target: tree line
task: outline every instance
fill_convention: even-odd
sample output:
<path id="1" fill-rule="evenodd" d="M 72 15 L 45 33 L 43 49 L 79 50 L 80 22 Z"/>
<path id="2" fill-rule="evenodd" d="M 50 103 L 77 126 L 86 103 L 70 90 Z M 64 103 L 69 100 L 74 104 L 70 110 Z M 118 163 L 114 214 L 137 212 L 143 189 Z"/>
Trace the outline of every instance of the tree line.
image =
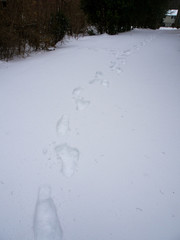
<path id="1" fill-rule="evenodd" d="M 95 25 L 100 33 L 116 34 L 117 33 L 129 30 L 133 27 L 143 28 L 147 28 L 156 29 L 160 27 L 162 23 L 162 20 L 168 8 L 169 0 L 109 0 L 81 0 L 81 4 L 82 8 L 87 15 L 89 23 Z"/>
<path id="2" fill-rule="evenodd" d="M 83 12 L 80 7 L 80 0 L 0 0 L 0 59 L 4 59 L 6 60 L 10 59 L 14 56 L 21 55 L 23 56 L 34 50 L 47 50 L 51 47 L 56 45 L 56 43 L 63 40 L 65 34 L 76 35 L 81 32 L 85 25 L 85 16 Z"/>
<path id="3" fill-rule="evenodd" d="M 150 28 L 155 29 L 160 26 L 163 17 L 168 8 L 169 0 L 97 0 L 99 1 L 93 0 L 0 0 L 0 59 L 8 60 L 9 59 L 16 55 L 25 55 L 32 51 L 42 49 L 46 50 L 53 46 L 55 46 L 57 42 L 62 41 L 65 35 L 78 36 L 78 34 L 87 32 L 88 26 L 95 26 L 99 34 L 100 33 L 117 34 L 117 33 L 130 30 L 133 27 Z"/>

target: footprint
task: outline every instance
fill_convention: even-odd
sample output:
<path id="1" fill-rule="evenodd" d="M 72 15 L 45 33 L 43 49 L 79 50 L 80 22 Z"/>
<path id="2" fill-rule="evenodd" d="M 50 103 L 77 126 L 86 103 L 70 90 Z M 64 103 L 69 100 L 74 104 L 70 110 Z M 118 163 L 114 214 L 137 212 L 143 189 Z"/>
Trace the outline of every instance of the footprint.
<path id="1" fill-rule="evenodd" d="M 76 110 L 79 111 L 86 109 L 90 104 L 90 101 L 83 98 L 82 95 L 83 88 L 79 87 L 80 88 L 75 88 L 72 93 L 73 98 L 76 105 Z"/>
<path id="2" fill-rule="evenodd" d="M 126 58 L 121 56 L 119 56 L 118 59 L 120 63 L 120 64 L 125 65 L 126 63 Z"/>
<path id="3" fill-rule="evenodd" d="M 56 208 L 53 200 L 51 197 L 51 191 L 50 187 L 44 186 L 39 189 L 38 198 L 36 204 L 34 216 L 34 225 L 33 223 L 34 234 L 35 240 L 53 240 L 51 239 L 58 240 L 62 240 L 63 236 L 63 232 L 58 217 Z"/>
<path id="4" fill-rule="evenodd" d="M 112 71 L 115 70 L 116 62 L 112 61 L 110 63 L 110 68 Z"/>
<path id="5" fill-rule="evenodd" d="M 121 65 L 119 65 L 115 62 L 111 62 L 110 64 L 110 68 L 112 71 L 116 71 L 118 75 L 119 74 L 124 71 L 122 69 L 120 66 Z M 122 59 L 123 62 L 125 65 L 125 61 L 123 61 L 125 59 Z"/>
<path id="6" fill-rule="evenodd" d="M 139 45 L 135 45 L 134 44 L 133 49 L 135 52 L 140 50 L 141 49 L 137 46 Z"/>
<path id="7" fill-rule="evenodd" d="M 63 136 L 67 134 L 68 132 L 69 131 L 70 131 L 69 123 L 69 119 L 67 115 L 63 115 L 58 121 L 56 125 L 56 131 L 57 135 L 59 135 Z"/>
<path id="8" fill-rule="evenodd" d="M 101 71 L 97 71 L 95 74 L 94 79 L 90 81 L 89 80 L 89 84 L 92 84 L 97 82 L 101 82 L 103 79 L 103 73 Z"/>
<path id="9" fill-rule="evenodd" d="M 130 49 L 126 49 L 128 50 L 123 51 L 123 55 L 129 56 L 131 54 L 131 50 Z"/>
<path id="10" fill-rule="evenodd" d="M 119 74 L 123 72 L 123 71 L 120 66 L 117 66 L 116 69 L 117 74 Z"/>
<path id="11" fill-rule="evenodd" d="M 108 81 L 103 78 L 103 73 L 101 71 L 97 71 L 95 74 L 94 79 L 89 82 L 89 84 L 100 83 L 100 85 L 104 86 L 105 87 L 109 87 L 109 81 Z"/>
<path id="12" fill-rule="evenodd" d="M 81 97 L 81 94 L 83 90 L 83 88 L 79 87 L 77 88 L 75 88 L 72 93 L 73 97 L 73 98 L 77 98 Z"/>
<path id="13" fill-rule="evenodd" d="M 58 160 L 59 158 L 62 162 L 62 166 L 61 171 L 65 177 L 71 177 L 73 175 L 77 168 L 77 164 L 79 159 L 79 156 L 80 154 L 78 149 L 70 147 L 68 144 L 64 143 L 65 144 L 57 145 L 55 148 L 55 150 Z"/>
<path id="14" fill-rule="evenodd" d="M 85 98 L 77 98 L 76 100 L 75 98 L 76 109 L 77 111 L 81 111 L 85 109 L 90 105 L 90 101 L 88 100 L 83 99 Z"/>

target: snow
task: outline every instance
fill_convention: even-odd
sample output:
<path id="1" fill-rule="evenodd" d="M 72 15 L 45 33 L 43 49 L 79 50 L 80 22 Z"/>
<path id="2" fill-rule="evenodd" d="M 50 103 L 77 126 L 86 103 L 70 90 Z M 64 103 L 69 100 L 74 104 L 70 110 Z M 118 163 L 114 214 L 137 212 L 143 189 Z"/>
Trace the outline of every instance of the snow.
<path id="1" fill-rule="evenodd" d="M 169 27 L 161 27 L 160 30 L 177 30 L 177 28 Z"/>
<path id="2" fill-rule="evenodd" d="M 180 178 L 180 107 L 180 70 L 179 66 L 180 58 L 180 31 L 134 29 L 136 30 L 110 37 L 106 34 L 66 40 L 64 44 L 54 51 L 43 53 L 34 54 L 25 59 L 19 59 L 9 62 L 0 62 L 0 157 L 1 161 L 0 174 L 0 240 L 48 240 L 52 239 L 75 240 L 120 240 L 129 240 L 133 239 L 144 240 L 178 240 L 180 236 L 179 224 L 180 220 L 180 190 L 179 186 Z"/>
<path id="3" fill-rule="evenodd" d="M 172 10 L 168 10 L 166 14 L 168 16 L 177 16 L 178 12 L 178 10 L 176 9 L 170 9 Z"/>

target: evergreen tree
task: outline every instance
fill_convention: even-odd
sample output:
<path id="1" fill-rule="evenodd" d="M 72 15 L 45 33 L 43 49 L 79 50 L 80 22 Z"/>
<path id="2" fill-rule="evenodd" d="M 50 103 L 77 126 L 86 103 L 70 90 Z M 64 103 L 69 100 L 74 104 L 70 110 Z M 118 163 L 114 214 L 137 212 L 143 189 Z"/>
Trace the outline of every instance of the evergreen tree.
<path id="1" fill-rule="evenodd" d="M 67 31 L 68 27 L 68 23 L 64 15 L 59 11 L 57 13 L 53 14 L 52 15 L 50 21 L 49 32 L 51 33 L 53 37 L 52 38 L 52 45 L 56 45 L 55 44 L 63 39 Z"/>
<path id="2" fill-rule="evenodd" d="M 163 18 L 165 14 L 168 9 L 168 6 L 169 0 L 148 0 L 144 1 L 140 0 L 135 0 L 134 3 L 133 19 L 134 27 L 150 28 L 155 29 L 159 27 L 160 27 Z"/>
<path id="3" fill-rule="evenodd" d="M 97 27 L 98 31 L 101 33 L 105 32 L 111 34 L 115 34 L 122 31 L 126 31 L 131 29 L 131 26 L 137 27 L 150 28 L 155 29 L 159 27 L 162 21 L 163 17 L 165 13 L 168 8 L 168 4 L 169 0 L 110 0 L 101 0 L 97 1 L 93 0 L 81 0 L 81 6 L 84 11 L 87 15 L 89 23 Z"/>
<path id="4" fill-rule="evenodd" d="M 89 23 L 90 23 L 97 27 L 97 28 L 100 33 L 104 33 L 105 32 L 111 34 L 115 34 L 122 31 L 129 30 L 131 27 L 132 22 L 132 18 L 133 0 L 101 0 L 97 1 L 93 0 L 81 0 L 81 6 L 84 11 L 87 15 Z"/>

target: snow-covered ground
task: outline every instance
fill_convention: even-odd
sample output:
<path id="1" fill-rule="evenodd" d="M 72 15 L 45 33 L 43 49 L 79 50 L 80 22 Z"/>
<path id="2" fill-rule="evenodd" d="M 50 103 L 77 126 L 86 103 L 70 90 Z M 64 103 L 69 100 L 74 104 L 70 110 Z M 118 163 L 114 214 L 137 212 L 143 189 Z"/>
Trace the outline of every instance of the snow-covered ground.
<path id="1" fill-rule="evenodd" d="M 6 63 L 0 61 L 0 240 L 61 240 L 77 240 L 180 240 L 180 75 L 180 31 L 152 30 L 135 30 L 115 36 L 101 35 L 67 40 L 59 49 L 46 53 L 34 54 L 27 58 Z"/>

